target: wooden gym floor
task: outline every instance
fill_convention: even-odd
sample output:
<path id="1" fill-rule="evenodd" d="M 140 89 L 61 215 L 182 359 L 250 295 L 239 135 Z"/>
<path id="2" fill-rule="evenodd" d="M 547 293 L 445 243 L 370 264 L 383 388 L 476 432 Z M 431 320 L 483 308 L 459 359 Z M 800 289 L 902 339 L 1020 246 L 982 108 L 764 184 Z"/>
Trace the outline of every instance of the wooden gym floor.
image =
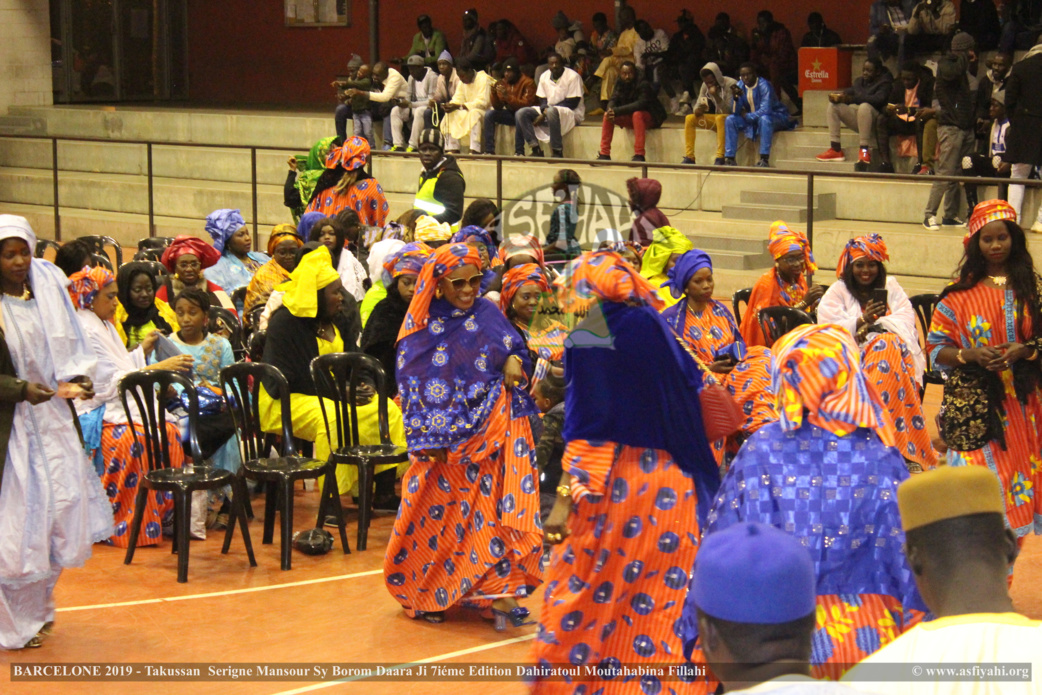
<path id="1" fill-rule="evenodd" d="M 471 611 L 450 613 L 448 622 L 438 626 L 408 619 L 385 589 L 382 571 L 383 554 L 394 522 L 392 514 L 378 515 L 371 526 L 368 551 L 354 551 L 356 516 L 349 516 L 348 533 L 353 552 L 344 556 L 338 544 L 328 555 L 313 557 L 294 552 L 292 571 L 281 572 L 277 528 L 275 545 L 261 545 L 263 500 L 254 501 L 255 518 L 250 527 L 259 566 L 250 570 L 238 529 L 228 556 L 220 555 L 223 533 L 210 532 L 206 541 L 192 541 L 188 584 L 176 584 L 176 560 L 168 538 L 160 546 L 139 549 L 131 566 L 123 566 L 124 550 L 99 544 L 84 568 L 65 571 L 56 589 L 56 630 L 40 649 L 0 653 L 2 664 L 47 662 L 321 664 L 440 662 L 444 663 L 529 663 L 535 625 L 498 633 Z M 102 692 L 132 695 L 174 693 L 287 695 L 310 692 L 392 695 L 408 692 L 429 695 L 522 695 L 527 689 L 521 682 L 257 682 L 11 682 L 11 667 L 0 667 L 0 692 L 14 694 Z M 1017 609 L 1033 618 L 1042 620 L 1042 538 L 1029 536 L 1017 565 L 1012 593 Z M 314 524 L 318 493 L 296 489 L 295 530 Z M 926 397 L 931 423 L 940 401 L 940 387 L 931 386 Z M 522 602 L 538 613 L 539 595 Z"/>

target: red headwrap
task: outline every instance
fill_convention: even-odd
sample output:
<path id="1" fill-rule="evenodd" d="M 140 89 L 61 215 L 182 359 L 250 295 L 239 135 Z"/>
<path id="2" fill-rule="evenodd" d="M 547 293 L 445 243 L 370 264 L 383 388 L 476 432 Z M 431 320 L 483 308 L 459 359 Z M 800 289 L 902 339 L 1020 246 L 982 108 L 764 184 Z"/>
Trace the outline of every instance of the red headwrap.
<path id="1" fill-rule="evenodd" d="M 964 237 L 964 247 L 968 246 L 970 238 L 986 225 L 991 222 L 1001 220 L 1017 221 L 1017 212 L 1008 202 L 1001 200 L 988 200 L 980 203 L 975 207 L 968 224 L 969 231 Z"/>
<path id="2" fill-rule="evenodd" d="M 106 269 L 100 266 L 86 267 L 69 277 L 70 284 L 68 288 L 71 299 L 78 309 L 90 309 L 100 289 L 115 281 L 115 277 Z"/>
<path id="3" fill-rule="evenodd" d="M 398 337 L 399 341 L 410 335 L 427 327 L 430 311 L 430 305 L 435 296 L 436 289 L 439 281 L 457 269 L 470 264 L 480 271 L 481 258 L 476 248 L 464 243 L 442 245 L 428 258 L 418 277 L 416 289 Z"/>
<path id="4" fill-rule="evenodd" d="M 865 258 L 882 263 L 889 260 L 888 250 L 881 236 L 873 233 L 868 235 L 857 237 L 848 241 L 839 259 L 836 272 L 837 277 L 841 278 L 847 265 L 858 259 Z"/>
<path id="5" fill-rule="evenodd" d="M 504 264 L 508 262 L 510 258 L 521 255 L 531 256 L 539 266 L 544 266 L 545 262 L 543 249 L 537 237 L 525 234 L 527 235 L 511 235 L 501 246 L 499 254 L 501 259 Z"/>
<path id="6" fill-rule="evenodd" d="M 619 255 L 612 251 L 601 250 L 584 253 L 568 265 L 563 273 L 555 280 L 561 309 L 567 312 L 576 312 L 598 300 L 613 302 L 637 301 L 651 306 L 660 312 L 664 306 L 653 286 Z"/>
<path id="7" fill-rule="evenodd" d="M 332 148 L 327 155 L 325 165 L 326 169 L 334 169 L 339 166 L 349 171 L 364 167 L 370 155 L 370 146 L 366 140 L 356 135 L 346 139 L 342 146 Z"/>
<path id="8" fill-rule="evenodd" d="M 516 266 L 504 274 L 502 280 L 502 287 L 500 297 L 500 309 L 506 314 L 518 290 L 526 284 L 536 284 L 542 293 L 550 293 L 550 286 L 540 266 L 532 263 L 527 263 Z"/>
<path id="9" fill-rule="evenodd" d="M 220 260 L 221 255 L 213 246 L 198 238 L 186 235 L 176 237 L 169 247 L 163 253 L 161 261 L 170 273 L 174 273 L 177 260 L 180 256 L 187 254 L 193 255 L 198 258 L 203 269 L 211 267 Z"/>

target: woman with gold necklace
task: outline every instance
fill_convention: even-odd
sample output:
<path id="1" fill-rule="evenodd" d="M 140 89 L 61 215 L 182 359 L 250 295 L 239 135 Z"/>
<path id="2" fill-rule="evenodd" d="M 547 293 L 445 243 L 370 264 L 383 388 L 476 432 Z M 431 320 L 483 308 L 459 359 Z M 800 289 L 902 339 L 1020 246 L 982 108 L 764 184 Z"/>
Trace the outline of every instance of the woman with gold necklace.
<path id="1" fill-rule="evenodd" d="M 1021 539 L 1029 533 L 1042 534 L 1042 431 L 1042 404 L 1038 391 L 1042 373 L 1039 351 L 1042 347 L 1042 307 L 1040 301 L 1042 279 L 1037 275 L 1014 209 L 1006 201 L 994 200 L 977 204 L 970 219 L 958 280 L 945 289 L 933 316 L 927 343 L 936 364 L 948 373 L 942 404 L 941 433 L 948 446 L 948 465 L 985 465 L 998 474 L 1006 501 L 1006 517 L 1010 528 Z"/>

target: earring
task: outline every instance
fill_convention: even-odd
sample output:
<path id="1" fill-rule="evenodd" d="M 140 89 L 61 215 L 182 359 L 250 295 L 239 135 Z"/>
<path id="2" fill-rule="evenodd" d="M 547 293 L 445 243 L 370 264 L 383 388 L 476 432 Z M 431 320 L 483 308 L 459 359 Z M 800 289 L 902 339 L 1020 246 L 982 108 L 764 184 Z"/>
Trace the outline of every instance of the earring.
<path id="1" fill-rule="evenodd" d="M 439 299 L 443 298 L 443 294 L 440 288 L 437 288 L 435 294 L 436 298 Z"/>

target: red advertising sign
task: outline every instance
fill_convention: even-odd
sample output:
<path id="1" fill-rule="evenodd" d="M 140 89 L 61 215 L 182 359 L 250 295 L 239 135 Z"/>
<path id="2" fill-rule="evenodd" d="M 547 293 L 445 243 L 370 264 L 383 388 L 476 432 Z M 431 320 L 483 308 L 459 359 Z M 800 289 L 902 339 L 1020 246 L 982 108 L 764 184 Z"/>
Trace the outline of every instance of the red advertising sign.
<path id="1" fill-rule="evenodd" d="M 833 91 L 851 86 L 851 51 L 835 48 L 800 48 L 799 53 L 799 92 L 801 97 L 806 90 L 822 90 Z"/>

